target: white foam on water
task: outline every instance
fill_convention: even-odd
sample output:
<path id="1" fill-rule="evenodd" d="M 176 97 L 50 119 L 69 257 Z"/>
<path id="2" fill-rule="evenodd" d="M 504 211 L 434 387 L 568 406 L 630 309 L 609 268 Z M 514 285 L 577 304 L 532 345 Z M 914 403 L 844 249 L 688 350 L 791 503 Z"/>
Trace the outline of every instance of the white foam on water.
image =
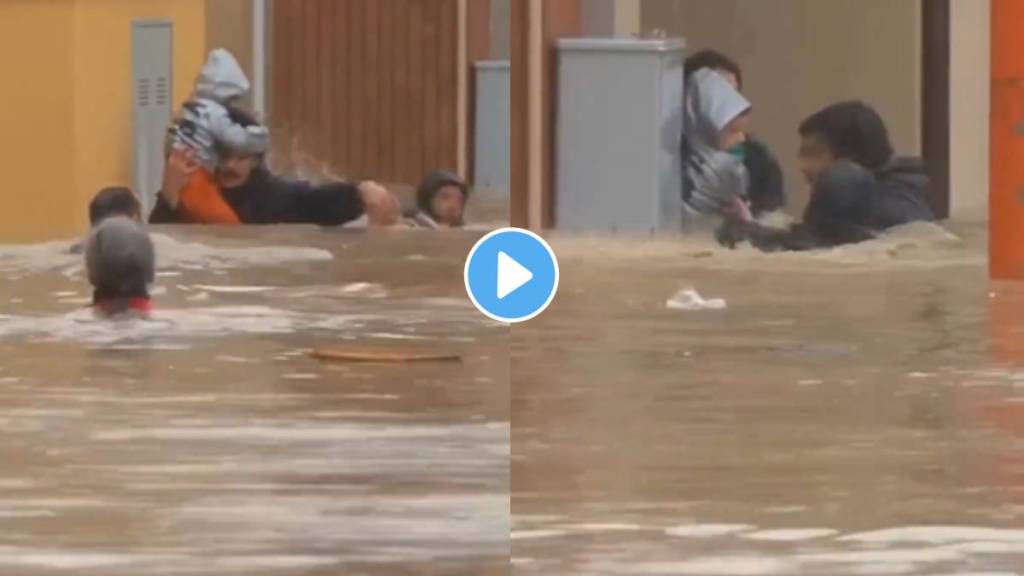
<path id="1" fill-rule="evenodd" d="M 552 529 L 544 530 L 538 529 L 540 530 L 513 530 L 510 534 L 511 540 L 532 540 L 543 539 L 560 538 L 568 535 L 568 531 Z"/>
<path id="2" fill-rule="evenodd" d="M 682 525 L 666 528 L 663 532 L 669 536 L 684 538 L 710 538 L 731 535 L 754 530 L 757 528 L 746 524 L 693 524 L 691 525 Z"/>
<path id="3" fill-rule="evenodd" d="M 629 574 L 687 576 L 759 576 L 777 574 L 789 574 L 793 568 L 793 564 L 783 560 L 754 556 L 746 557 L 708 557 L 676 562 L 651 562 L 634 564 L 629 570 Z"/>
<path id="4" fill-rule="evenodd" d="M 646 529 L 642 526 L 637 524 L 619 523 L 584 523 L 564 526 L 566 529 L 592 531 L 639 531 Z"/>
<path id="5" fill-rule="evenodd" d="M 285 374 L 281 376 L 282 379 L 289 380 L 317 380 L 321 377 L 317 374 L 313 373 L 293 373 L 291 374 Z"/>
<path id="6" fill-rule="evenodd" d="M 24 550 L 13 548 L 2 548 L 0 552 L 0 566 L 15 566 L 71 570 L 94 568 L 106 568 L 147 563 L 164 563 L 182 559 L 178 556 L 168 555 L 93 552 L 71 552 L 55 550 L 51 551 L 43 550 Z"/>
<path id="7" fill-rule="evenodd" d="M 472 425 L 439 427 L 419 426 L 388 427 L 383 425 L 365 426 L 351 424 L 330 426 L 282 426 L 194 427 L 117 429 L 95 432 L 90 436 L 93 440 L 104 441 L 163 440 L 196 441 L 216 440 L 225 441 L 273 441 L 292 442 L 303 441 L 318 442 L 342 440 L 428 439 L 452 436 L 456 428 L 472 429 L 481 427 Z"/>
<path id="8" fill-rule="evenodd" d="M 58 516 L 55 512 L 47 510 L 4 510 L 0 509 L 0 518 L 50 518 Z"/>
<path id="9" fill-rule="evenodd" d="M 792 542 L 804 541 L 825 538 L 837 535 L 839 532 L 833 529 L 821 528 L 809 528 L 805 529 L 787 529 L 765 530 L 740 535 L 742 538 L 757 541 Z"/>
<path id="10" fill-rule="evenodd" d="M 219 568 L 242 569 L 250 571 L 277 570 L 285 568 L 313 568 L 313 567 L 334 565 L 340 563 L 340 558 L 332 556 L 296 555 L 255 555 L 251 556 L 225 556 L 213 558 L 211 563 Z"/>
<path id="11" fill-rule="evenodd" d="M 111 320 L 97 317 L 91 309 L 84 308 L 62 315 L 37 317 L 23 316 L 0 316 L 0 337 L 26 337 L 45 342 L 62 342 L 69 341 L 102 346 L 125 345 L 136 345 L 140 348 L 155 348 L 170 345 L 169 339 L 182 339 L 191 345 L 195 338 L 241 334 L 288 334 L 311 329 L 348 332 L 361 326 L 368 316 L 301 313 L 261 306 L 223 306 L 177 310 L 171 309 L 156 309 L 148 319 L 127 319 Z"/>
<path id="12" fill-rule="evenodd" d="M 1024 529 L 1008 529 L 956 526 L 911 526 L 850 534 L 837 539 L 843 542 L 854 542 L 876 544 L 920 543 L 941 544 L 973 541 L 1006 542 L 1024 543 Z"/>
<path id="13" fill-rule="evenodd" d="M 803 554 L 796 556 L 800 561 L 811 563 L 848 564 L 911 564 L 953 562 L 962 560 L 964 556 L 962 552 L 945 548 L 929 548 L 897 549 L 862 550 Z"/>
<path id="14" fill-rule="evenodd" d="M 157 263 L 161 271 L 169 269 L 202 270 L 219 270 L 240 268 L 269 267 L 285 264 L 307 262 L 327 262 L 333 260 L 333 255 L 328 251 L 317 248 L 285 246 L 220 247 L 191 242 L 182 242 L 164 234 L 151 234 L 158 257 Z M 83 256 L 70 253 L 70 243 L 66 241 L 39 244 L 0 246 L 0 271 L 10 277 L 14 274 L 27 274 L 49 271 L 60 271 L 69 278 L 80 278 L 83 270 Z"/>
<path id="15" fill-rule="evenodd" d="M 276 287 L 268 286 L 244 286 L 222 285 L 198 285 L 193 285 L 194 289 L 212 293 L 235 294 L 245 294 L 270 292 L 276 290 Z"/>

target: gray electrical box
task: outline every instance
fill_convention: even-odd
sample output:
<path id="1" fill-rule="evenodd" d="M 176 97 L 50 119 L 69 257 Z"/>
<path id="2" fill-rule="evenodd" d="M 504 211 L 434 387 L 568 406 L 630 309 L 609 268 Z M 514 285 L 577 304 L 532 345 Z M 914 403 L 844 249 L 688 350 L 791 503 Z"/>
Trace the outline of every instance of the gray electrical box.
<path id="1" fill-rule="evenodd" d="M 476 63 L 475 141 L 474 154 L 474 187 L 482 192 L 498 194 L 507 197 L 510 189 L 510 66 L 509 61 L 485 61 Z"/>
<path id="2" fill-rule="evenodd" d="M 173 27 L 170 21 L 133 21 L 132 28 L 132 41 L 134 125 L 134 187 L 143 204 L 144 214 L 148 215 L 155 203 L 156 195 L 161 188 L 165 156 L 164 145 L 166 132 L 172 117 L 173 78 L 172 73 Z"/>
<path id="3" fill-rule="evenodd" d="M 684 42 L 677 39 L 563 39 L 558 42 L 559 62 L 557 111 L 555 216 L 557 228 L 571 231 L 649 234 L 661 231 L 678 232 L 682 225 L 680 141 L 683 124 L 683 72 Z"/>

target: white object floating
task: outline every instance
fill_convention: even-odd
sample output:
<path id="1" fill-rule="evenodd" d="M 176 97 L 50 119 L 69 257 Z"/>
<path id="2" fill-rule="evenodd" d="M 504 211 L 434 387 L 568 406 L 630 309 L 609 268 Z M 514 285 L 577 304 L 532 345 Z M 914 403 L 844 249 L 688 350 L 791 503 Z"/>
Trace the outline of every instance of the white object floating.
<path id="1" fill-rule="evenodd" d="M 724 310 L 727 306 L 726 301 L 720 298 L 706 299 L 701 296 L 695 289 L 685 289 L 672 296 L 666 303 L 666 307 L 671 310 L 693 311 L 712 310 Z"/>
<path id="2" fill-rule="evenodd" d="M 194 285 L 192 288 L 208 292 L 217 293 L 239 294 L 242 293 L 256 293 L 267 292 L 275 290 L 275 287 L 261 286 L 232 286 L 224 285 L 220 286 L 206 285 Z"/>

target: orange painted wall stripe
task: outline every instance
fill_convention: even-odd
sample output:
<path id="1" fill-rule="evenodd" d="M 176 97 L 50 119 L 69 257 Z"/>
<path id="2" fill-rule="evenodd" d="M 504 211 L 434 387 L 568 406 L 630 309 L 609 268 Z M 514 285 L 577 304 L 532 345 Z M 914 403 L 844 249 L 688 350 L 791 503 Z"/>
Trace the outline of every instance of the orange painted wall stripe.
<path id="1" fill-rule="evenodd" d="M 989 245 L 990 277 L 999 280 L 1024 280 L 1024 0 L 992 0 L 992 44 L 991 147 L 990 222 Z"/>

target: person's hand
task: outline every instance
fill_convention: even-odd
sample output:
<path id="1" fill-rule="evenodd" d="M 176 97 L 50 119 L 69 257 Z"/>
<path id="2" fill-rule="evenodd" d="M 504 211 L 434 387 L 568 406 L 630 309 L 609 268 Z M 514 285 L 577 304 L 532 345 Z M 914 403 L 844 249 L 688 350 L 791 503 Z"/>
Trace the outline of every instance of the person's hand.
<path id="1" fill-rule="evenodd" d="M 162 187 L 160 194 L 172 208 L 176 208 L 179 202 L 181 192 L 185 187 L 194 172 L 199 168 L 200 164 L 194 151 L 187 149 L 173 149 L 169 155 L 165 163 Z"/>
<path id="2" fill-rule="evenodd" d="M 401 215 L 401 206 L 397 198 L 385 188 L 376 182 L 366 181 L 360 183 L 358 187 L 360 196 L 364 205 L 365 212 L 371 225 L 376 226 L 392 226 L 397 224 Z"/>
<path id="3" fill-rule="evenodd" d="M 723 213 L 724 218 L 728 221 L 743 223 L 749 222 L 753 220 L 753 216 L 751 210 L 749 202 L 741 197 L 735 197 L 733 202 L 724 208 Z"/>

